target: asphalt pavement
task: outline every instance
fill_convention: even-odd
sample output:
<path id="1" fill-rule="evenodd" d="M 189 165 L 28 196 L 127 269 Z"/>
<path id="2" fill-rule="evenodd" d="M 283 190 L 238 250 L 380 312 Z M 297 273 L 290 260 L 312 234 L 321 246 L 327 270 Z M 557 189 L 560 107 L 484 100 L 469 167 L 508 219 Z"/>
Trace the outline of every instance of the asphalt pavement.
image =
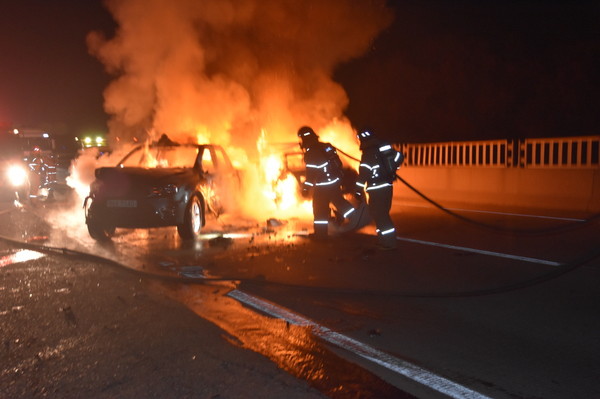
<path id="1" fill-rule="evenodd" d="M 333 234 L 326 241 L 309 238 L 310 223 L 291 220 L 233 224 L 226 220 L 208 225 L 204 239 L 192 244 L 181 243 L 172 229 L 118 232 L 111 245 L 99 246 L 74 227 L 58 231 L 42 221 L 53 218 L 29 218 L 20 213 L 3 214 L 3 233 L 19 240 L 59 248 L 66 247 L 112 259 L 113 264 L 55 254 L 21 262 L 11 260 L 14 249 L 2 248 L 0 320 L 3 333 L 3 366 L 0 383 L 6 397 L 150 397 L 379 397 L 447 398 L 440 387 L 454 385 L 456 397 L 504 398 L 525 397 L 593 397 L 600 392 L 593 358 L 600 353 L 598 334 L 598 269 L 597 222 L 563 234 L 520 236 L 484 232 L 421 207 L 395 209 L 399 248 L 394 251 L 378 251 L 371 224 L 357 231 Z M 554 229 L 557 225 L 579 223 L 569 219 L 535 219 L 487 213 L 476 218 L 509 229 Z M 346 342 L 365 344 L 393 360 L 386 370 L 345 348 L 327 340 L 328 329 L 342 334 Z M 399 374 L 398 366 L 428 370 L 428 378 L 443 382 L 434 387 Z M 246 294 L 267 300 L 258 307 L 242 300 Z"/>
<path id="2" fill-rule="evenodd" d="M 11 210 L 0 215 L 4 240 L 0 240 L 0 323 L 1 339 L 0 398 L 80 398 L 151 398 L 263 398 L 360 397 L 412 397 L 327 350 L 304 328 L 285 327 L 286 335 L 302 336 L 310 350 L 308 354 L 291 356 L 286 349 L 282 357 L 292 358 L 288 367 L 262 354 L 248 342 L 241 341 L 225 327 L 193 312 L 194 304 L 222 301 L 226 293 L 236 288 L 232 281 L 215 281 L 208 284 L 193 284 L 194 303 L 186 304 L 186 298 L 176 297 L 186 293 L 185 275 L 161 266 L 146 264 L 144 260 L 131 258 L 129 263 L 109 248 L 92 247 L 87 253 L 103 250 L 118 259 L 120 263 L 98 261 L 66 248 L 82 249 L 76 238 L 57 247 L 53 241 L 53 229 L 39 216 L 43 209 L 34 212 Z M 227 297 L 216 312 L 229 320 L 245 320 L 246 310 L 237 302 Z M 228 249 L 218 240 L 213 242 L 211 256 L 218 258 Z M 306 358 L 314 358 L 316 353 L 319 358 L 308 368 Z M 267 344 L 273 344 L 272 338 L 266 334 Z M 202 306 L 205 317 L 208 306 Z"/>

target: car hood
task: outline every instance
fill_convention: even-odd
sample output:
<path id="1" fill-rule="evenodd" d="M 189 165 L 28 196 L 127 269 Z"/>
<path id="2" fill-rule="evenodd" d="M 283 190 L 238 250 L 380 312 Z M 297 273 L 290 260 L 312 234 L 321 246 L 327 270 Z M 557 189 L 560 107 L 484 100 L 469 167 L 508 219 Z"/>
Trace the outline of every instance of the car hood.
<path id="1" fill-rule="evenodd" d="M 194 184 L 198 181 L 197 172 L 189 168 L 136 168 L 128 167 L 124 168 L 116 167 L 103 167 L 95 170 L 96 180 L 90 189 L 97 194 L 102 194 L 112 197 L 138 197 L 147 195 L 152 188 L 160 185 L 173 184 L 178 186 L 186 184 Z"/>
<path id="2" fill-rule="evenodd" d="M 123 168 L 119 167 L 104 167 L 96 169 L 96 177 L 100 179 L 110 179 L 110 178 L 118 175 L 123 176 L 129 176 L 136 179 L 147 180 L 159 180 L 171 177 L 184 176 L 194 174 L 193 170 L 189 168 L 147 168 L 127 167 Z"/>

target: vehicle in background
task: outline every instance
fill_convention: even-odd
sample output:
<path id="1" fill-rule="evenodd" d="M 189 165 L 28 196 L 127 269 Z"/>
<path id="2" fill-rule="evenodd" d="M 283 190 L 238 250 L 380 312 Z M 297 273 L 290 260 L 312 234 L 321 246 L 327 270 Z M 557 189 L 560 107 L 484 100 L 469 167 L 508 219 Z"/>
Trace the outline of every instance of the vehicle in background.
<path id="1" fill-rule="evenodd" d="M 27 183 L 20 184 L 16 194 L 20 203 L 27 203 L 30 199 L 44 201 L 65 195 L 70 190 L 66 183 L 66 176 L 68 172 L 68 166 L 61 180 L 59 173 L 60 168 L 57 164 L 56 142 L 50 134 L 42 130 L 36 129 L 13 129 L 0 132 L 2 144 L 1 150 L 5 171 L 13 176 L 23 175 L 15 171 L 25 169 L 27 177 Z M 12 184 L 19 183 L 21 179 L 15 179 Z M 10 165 L 18 165 L 13 167 Z"/>
<path id="2" fill-rule="evenodd" d="M 81 152 L 96 151 L 98 158 L 106 154 L 110 154 L 112 151 L 105 136 L 100 134 L 94 135 L 87 135 L 75 138 Z"/>
<path id="3" fill-rule="evenodd" d="M 64 197 L 70 189 L 66 184 L 66 178 L 70 161 L 66 161 L 65 165 L 61 164 L 57 149 L 57 143 L 55 137 L 46 131 L 38 129 L 14 129 L 13 134 L 18 138 L 23 156 L 23 159 L 27 164 L 30 171 L 30 190 L 29 197 L 34 200 L 43 201 Z"/>
<path id="4" fill-rule="evenodd" d="M 30 189 L 30 171 L 27 164 L 23 159 L 19 139 L 13 135 L 2 132 L 0 135 L 0 199 L 12 201 L 16 203 L 24 203 L 29 199 Z"/>
<path id="5" fill-rule="evenodd" d="M 117 228 L 145 228 L 175 226 L 181 238 L 186 240 L 197 238 L 205 224 L 207 211 L 218 216 L 226 210 L 227 205 L 233 203 L 240 184 L 239 174 L 233 167 L 230 160 L 222 147 L 208 144 L 200 145 L 175 143 L 164 134 L 160 140 L 151 144 L 137 146 L 131 151 L 114 167 L 103 167 L 96 169 L 94 182 L 90 185 L 90 192 L 84 203 L 85 217 L 88 230 L 92 238 L 100 241 L 109 240 Z"/>

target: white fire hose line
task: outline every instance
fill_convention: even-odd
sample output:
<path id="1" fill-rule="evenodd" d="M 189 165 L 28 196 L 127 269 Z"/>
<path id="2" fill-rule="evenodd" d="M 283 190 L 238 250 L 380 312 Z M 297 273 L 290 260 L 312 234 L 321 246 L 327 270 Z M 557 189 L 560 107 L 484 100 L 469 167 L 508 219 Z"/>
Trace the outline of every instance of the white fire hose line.
<path id="1" fill-rule="evenodd" d="M 257 297 L 238 290 L 233 290 L 226 295 L 271 316 L 285 320 L 290 323 L 311 328 L 314 334 L 328 342 L 386 368 L 394 372 L 426 386 L 451 398 L 460 399 L 490 399 L 488 397 L 461 385 L 422 368 L 381 351 L 354 339 L 333 331 L 289 310 Z"/>
<path id="2" fill-rule="evenodd" d="M 482 250 L 471 248 L 433 242 L 420 240 L 396 236 L 397 240 L 414 243 L 450 249 L 479 254 L 504 258 L 508 259 L 528 262 L 557 267 L 563 265 L 562 263 L 553 261 L 521 256 Z"/>
<path id="3" fill-rule="evenodd" d="M 453 245 L 434 242 L 415 239 L 404 237 L 396 236 L 396 240 L 418 244 L 438 247 L 447 249 L 458 250 L 465 252 L 475 253 L 488 256 L 500 257 L 502 258 L 527 262 L 557 267 L 565 265 L 563 263 L 559 262 L 535 258 L 509 254 L 478 249 Z M 309 233 L 298 231 L 293 234 L 295 236 L 305 236 Z M 375 235 L 374 233 L 369 235 Z"/>

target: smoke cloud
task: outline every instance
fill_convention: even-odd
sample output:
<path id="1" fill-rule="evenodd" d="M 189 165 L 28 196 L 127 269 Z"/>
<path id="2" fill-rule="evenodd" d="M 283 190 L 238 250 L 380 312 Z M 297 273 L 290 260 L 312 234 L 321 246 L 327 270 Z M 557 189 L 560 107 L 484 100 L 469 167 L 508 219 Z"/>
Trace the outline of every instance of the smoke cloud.
<path id="1" fill-rule="evenodd" d="M 319 130 L 335 123 L 349 124 L 343 113 L 349 101 L 344 89 L 331 78 L 334 70 L 339 64 L 364 54 L 378 33 L 390 24 L 393 17 L 384 0 L 176 0 L 108 0 L 105 4 L 118 24 L 114 37 L 107 38 L 101 31 L 88 34 L 88 48 L 115 78 L 105 90 L 105 110 L 110 115 L 109 128 L 112 139 L 155 138 L 165 132 L 174 140 L 212 142 L 226 146 L 234 144 L 247 150 L 255 147 L 258 137 L 263 134 L 271 141 L 296 141 L 295 133 L 299 126 L 308 124 Z"/>

